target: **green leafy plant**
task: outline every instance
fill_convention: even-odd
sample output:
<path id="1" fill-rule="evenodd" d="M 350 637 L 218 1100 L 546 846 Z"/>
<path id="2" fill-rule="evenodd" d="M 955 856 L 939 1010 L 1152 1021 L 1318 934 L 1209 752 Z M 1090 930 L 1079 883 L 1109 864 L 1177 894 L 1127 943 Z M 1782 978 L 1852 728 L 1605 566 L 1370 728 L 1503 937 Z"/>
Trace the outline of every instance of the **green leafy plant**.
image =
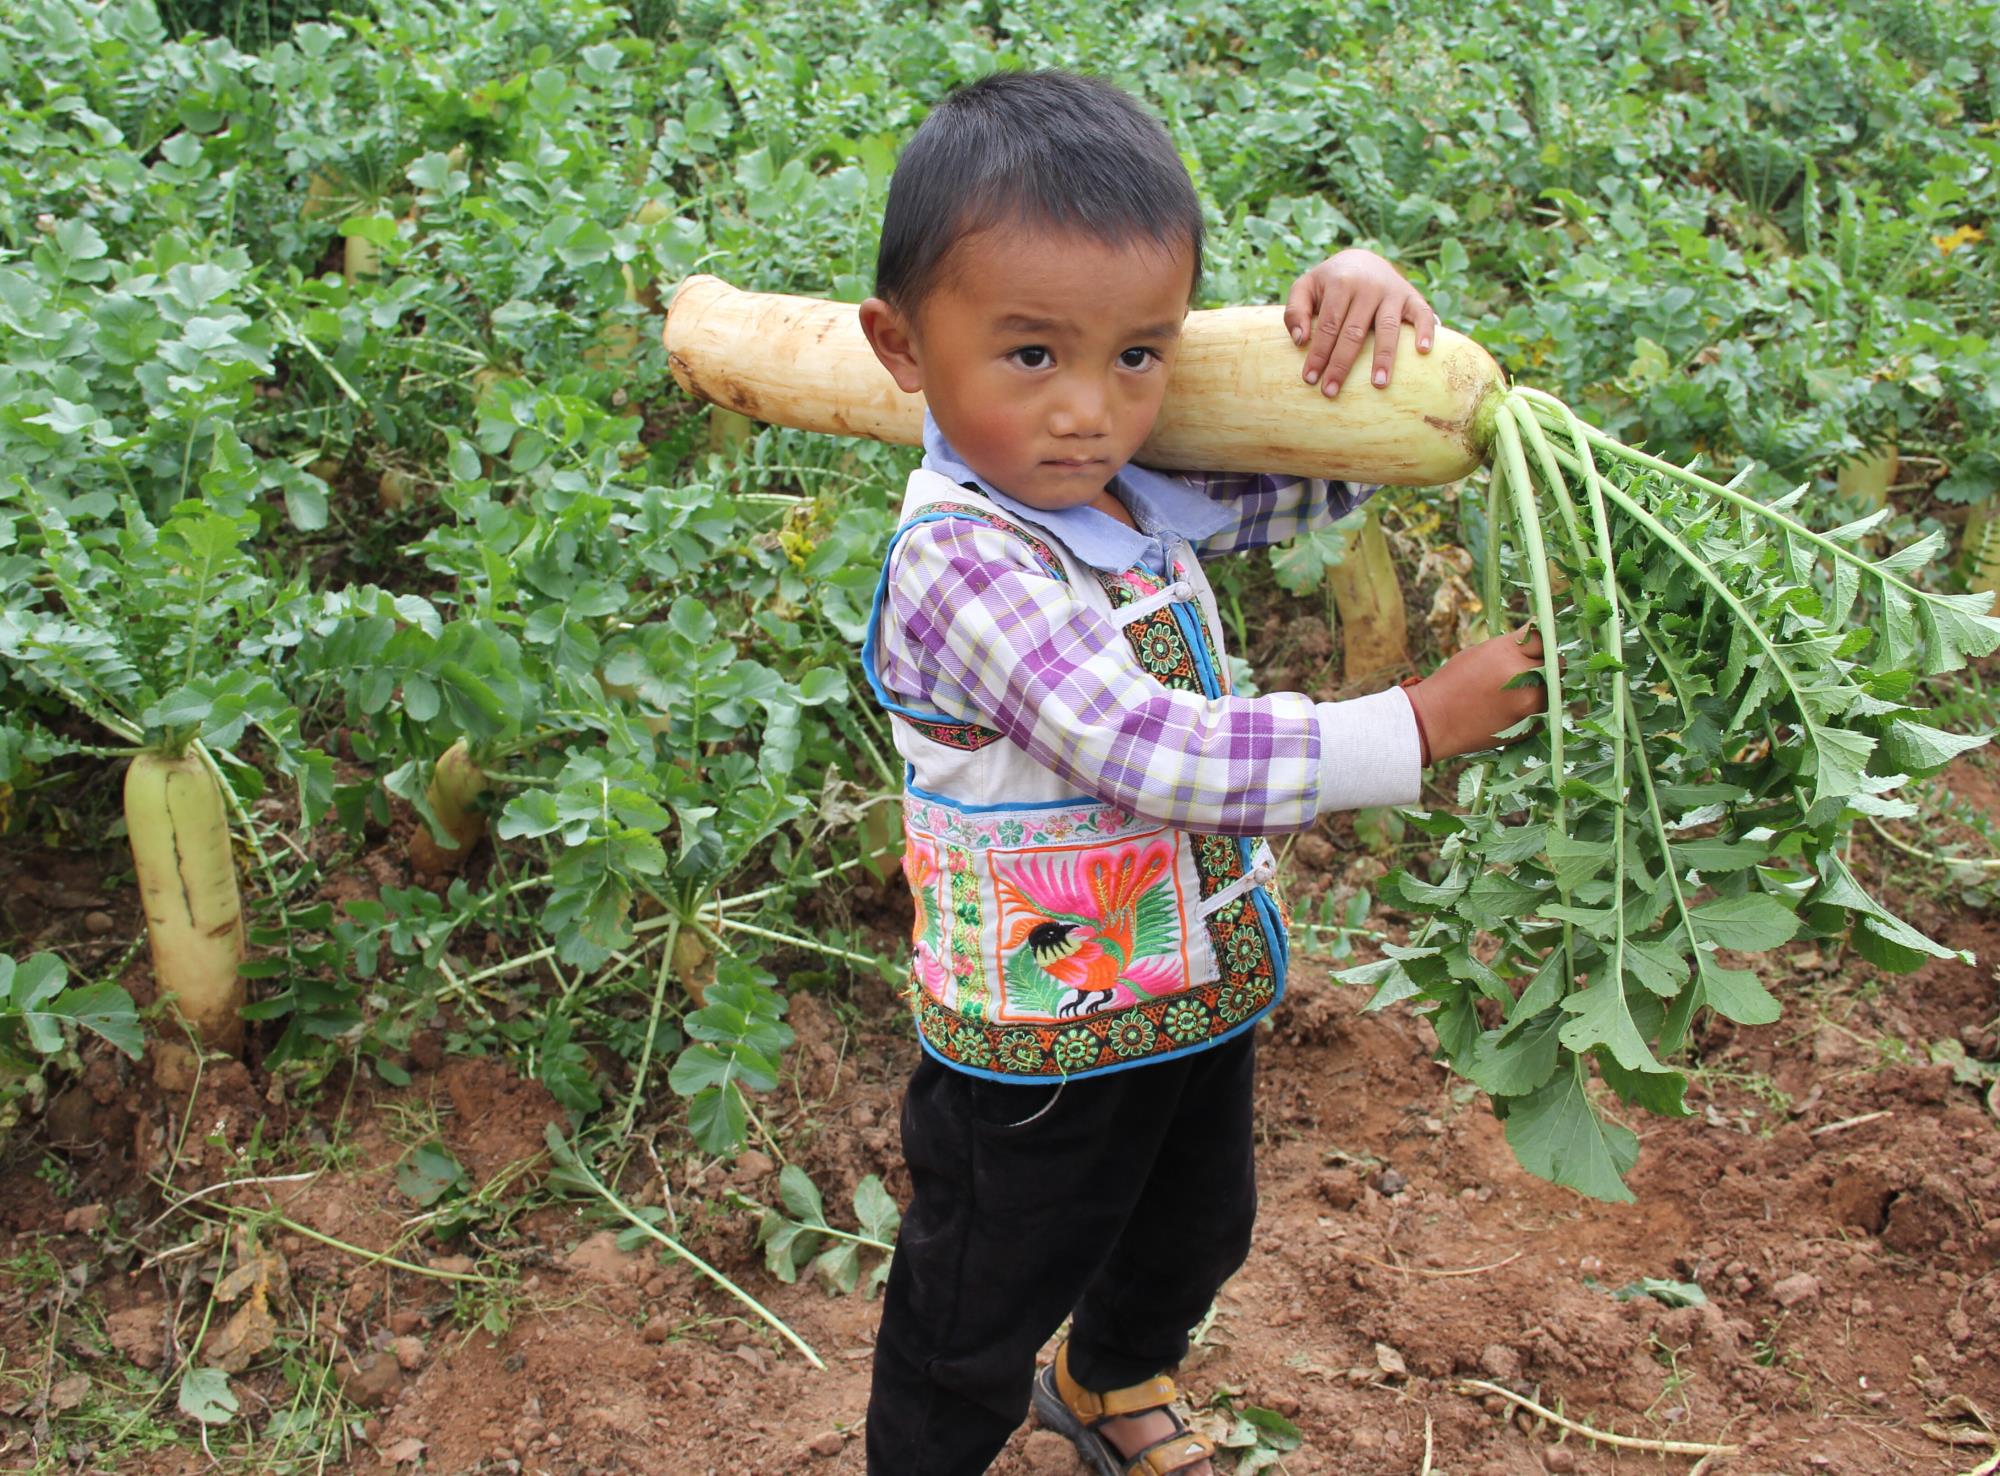
<path id="1" fill-rule="evenodd" d="M 1632 1282 L 1611 1292 L 1613 1299 L 1621 1302 L 1634 1300 L 1639 1297 L 1649 1297 L 1669 1308 L 1706 1306 L 1708 1300 L 1702 1288 L 1697 1283 L 1676 1281 L 1670 1278 L 1645 1277 Z"/>
<path id="2" fill-rule="evenodd" d="M 133 747 L 211 755 L 247 876 L 248 1007 L 271 1064 L 307 1084 L 348 1054 L 397 1081 L 418 1030 L 515 1059 L 579 1116 L 684 1103 L 704 1148 L 729 1153 L 759 1130 L 755 1105 L 786 1049 L 781 994 L 885 967 L 839 895 L 890 811 L 849 802 L 900 788 L 885 720 L 854 696 L 854 657 L 907 455 L 771 430 L 709 443 L 705 418 L 670 388 L 658 333 L 664 290 L 698 268 L 755 287 L 862 297 L 895 151 L 937 96 L 997 66 L 1080 65 L 1129 84 L 1166 120 L 1209 215 L 1203 304 L 1268 300 L 1336 243 L 1376 244 L 1417 277 L 1447 320 L 1608 430 L 1674 461 L 1754 459 L 1738 491 L 1758 500 L 1894 444 L 1899 512 L 1861 544 L 1986 497 L 2000 468 L 2000 285 L 1987 232 L 1999 200 L 1993 0 L 1849 11 L 1587 7 L 1596 42 L 1625 66 L 1563 70 L 1538 45 L 1575 7 L 1549 1 L 1447 16 L 1426 3 L 1347 16 L 1335 35 L 1308 6 L 1115 10 L 1055 0 L 1023 24 L 970 7 L 916 11 L 866 0 L 837 26 L 809 6 L 385 3 L 325 14 L 284 4 L 22 1 L 0 24 L 0 826 L 44 823 Z M 1245 637 L 1284 590 L 1324 588 L 1335 533 L 1213 571 L 1224 606 Z M 447 874 L 353 880 L 413 815 L 455 859 Z M 466 846 L 430 796 L 455 753 L 477 770 L 484 835 Z M 1717 878 L 1710 902 L 1791 904 L 1781 854 Z M 1465 547 L 1481 551 L 1487 510 L 1469 495 L 1436 503 Z M 1351 902 L 1304 919 L 1334 949 L 1368 935 Z M 1666 736 L 1634 669 L 1648 752 Z M 1527 588 L 1502 509 L 1508 596 Z"/>
<path id="3" fill-rule="evenodd" d="M 1660 1059 L 1684 1048 L 1704 1006 L 1744 1025 L 1775 1021 L 1780 1005 L 1755 973 L 1721 956 L 1769 951 L 1799 934 L 1843 935 L 1865 959 L 1895 971 L 1959 954 L 1928 939 L 1868 895 L 1845 864 L 1840 841 L 1853 818 L 1880 812 L 1890 791 L 1986 740 L 1932 728 L 1910 701 L 1919 672 L 1949 672 L 2000 644 L 1986 596 L 1931 593 L 1911 580 L 1938 552 L 1936 535 L 1877 557 L 1861 541 L 1886 512 L 1819 534 L 1792 515 L 1802 491 L 1772 505 L 1610 439 L 1540 392 L 1519 388 L 1496 400 L 1485 569 L 1486 603 L 1494 623 L 1518 590 L 1544 639 L 1547 716 L 1535 737 L 1465 771 L 1461 814 L 1432 814 L 1417 823 L 1440 842 L 1436 877 L 1396 873 L 1383 887 L 1422 920 L 1411 942 L 1341 977 L 1377 986 L 1372 1007 L 1414 998 L 1426 1004 L 1443 1059 L 1489 1093 L 1526 1168 L 1598 1198 L 1624 1199 L 1638 1138 L 1599 1110 L 1588 1091 L 1590 1065 L 1624 1104 L 1682 1116 L 1686 1074 Z"/>
<path id="4" fill-rule="evenodd" d="M 57 955 L 42 953 L 20 961 L 0 953 L 0 1143 L 26 1111 L 38 1110 L 46 1099 L 50 1070 L 77 1064 L 77 1049 L 84 1035 L 95 1035 L 135 1060 L 143 1054 L 144 1042 L 136 1009 L 127 991 L 109 981 L 70 986 L 66 966 Z"/>
<path id="5" fill-rule="evenodd" d="M 1218 1449 L 1233 1455 L 1235 1473 L 1252 1473 L 1273 1468 L 1282 1470 L 1284 1456 L 1301 1448 L 1305 1435 L 1293 1422 L 1275 1410 L 1260 1405 L 1241 1403 L 1242 1392 L 1222 1385 L 1211 1396 L 1207 1408 L 1196 1416 L 1195 1427 L 1208 1434 Z"/>
<path id="6" fill-rule="evenodd" d="M 865 1281 L 865 1294 L 871 1298 L 886 1281 L 901 1213 L 877 1176 L 867 1175 L 854 1187 L 851 1204 L 858 1231 L 837 1230 L 826 1218 L 823 1196 L 804 1169 L 790 1163 L 780 1172 L 779 1185 L 782 1210 L 739 1196 L 740 1203 L 759 1212 L 757 1243 L 764 1248 L 766 1268 L 783 1283 L 792 1283 L 806 1266 L 829 1294 L 851 1293 L 861 1286 L 862 1251 L 877 1251 L 881 1257 Z"/>

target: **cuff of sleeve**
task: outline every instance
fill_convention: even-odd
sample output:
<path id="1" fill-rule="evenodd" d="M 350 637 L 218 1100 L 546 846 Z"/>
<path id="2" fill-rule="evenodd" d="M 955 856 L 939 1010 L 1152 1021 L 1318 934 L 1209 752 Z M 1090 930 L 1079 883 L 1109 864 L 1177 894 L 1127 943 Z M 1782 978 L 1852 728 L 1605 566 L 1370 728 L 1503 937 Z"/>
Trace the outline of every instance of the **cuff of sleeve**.
<path id="1" fill-rule="evenodd" d="M 1376 806 L 1414 804 L 1421 796 L 1421 743 L 1412 704 L 1399 688 L 1348 701 L 1317 704 L 1321 738 L 1319 813 Z"/>

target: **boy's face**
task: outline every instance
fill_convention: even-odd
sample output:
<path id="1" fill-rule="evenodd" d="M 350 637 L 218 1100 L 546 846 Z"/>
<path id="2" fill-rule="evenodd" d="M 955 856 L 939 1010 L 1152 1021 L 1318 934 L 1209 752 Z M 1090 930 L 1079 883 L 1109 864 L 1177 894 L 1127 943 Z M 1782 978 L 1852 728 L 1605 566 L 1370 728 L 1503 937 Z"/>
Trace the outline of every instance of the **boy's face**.
<path id="1" fill-rule="evenodd" d="M 861 305 L 862 324 L 877 354 L 906 392 L 921 392 L 951 446 L 983 479 L 1029 505 L 1052 510 L 1089 503 L 1122 515 L 1105 482 L 1145 442 L 1161 405 L 1185 316 L 1194 268 L 1189 244 L 1168 248 L 1146 239 L 1122 247 L 1074 234 L 982 232 L 960 240 L 945 263 L 944 275 L 910 322 L 877 298 Z"/>

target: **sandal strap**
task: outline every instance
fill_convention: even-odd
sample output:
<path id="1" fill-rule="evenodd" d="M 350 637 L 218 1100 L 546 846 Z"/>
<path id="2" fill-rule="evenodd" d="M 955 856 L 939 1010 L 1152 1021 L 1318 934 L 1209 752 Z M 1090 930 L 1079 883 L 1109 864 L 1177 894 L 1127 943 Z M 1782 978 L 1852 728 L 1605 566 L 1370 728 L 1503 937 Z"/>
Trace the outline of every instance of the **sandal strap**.
<path id="1" fill-rule="evenodd" d="M 1205 1436 L 1183 1426 L 1173 1434 L 1145 1448 L 1132 1457 L 1126 1468 L 1126 1476 L 1164 1476 L 1193 1467 L 1213 1455 L 1213 1443 Z"/>
<path id="2" fill-rule="evenodd" d="M 1056 1351 L 1054 1366 L 1056 1390 L 1069 1410 L 1087 1425 L 1164 1407 L 1172 1403 L 1178 1392 L 1173 1379 L 1163 1374 L 1138 1384 L 1111 1391 L 1092 1391 L 1078 1384 L 1069 1372 L 1066 1340 Z M 1160 1467 L 1163 1473 L 1180 1467 Z"/>

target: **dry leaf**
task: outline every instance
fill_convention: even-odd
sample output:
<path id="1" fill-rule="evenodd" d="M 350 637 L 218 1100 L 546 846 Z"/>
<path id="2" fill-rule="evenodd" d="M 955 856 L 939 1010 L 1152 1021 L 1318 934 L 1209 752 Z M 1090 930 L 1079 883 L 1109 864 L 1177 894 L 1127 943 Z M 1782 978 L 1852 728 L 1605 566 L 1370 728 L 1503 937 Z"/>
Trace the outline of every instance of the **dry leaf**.
<path id="1" fill-rule="evenodd" d="M 289 1289 L 288 1268 L 282 1256 L 274 1251 L 260 1250 L 245 1257 L 239 1265 L 216 1285 L 214 1295 L 219 1302 L 232 1302 L 254 1287 L 262 1286 L 268 1295 L 282 1298 Z"/>
<path id="2" fill-rule="evenodd" d="M 381 1452 L 382 1458 L 389 1463 L 396 1465 L 414 1463 L 427 1447 L 423 1441 L 414 1437 L 405 1437 L 383 1448 Z"/>
<path id="3" fill-rule="evenodd" d="M 1982 1408 L 1965 1395 L 1954 1393 L 1934 1404 L 1927 1412 L 1932 1419 L 1921 1427 L 1923 1433 L 1933 1440 L 1956 1446 L 1975 1446 L 2000 1449 L 2000 1434 L 1996 1434 L 1994 1423 Z"/>
<path id="4" fill-rule="evenodd" d="M 216 1284 L 213 1295 L 217 1301 L 226 1303 L 235 1301 L 257 1283 L 264 1270 L 259 1259 L 249 1258 L 240 1263 L 236 1269 L 225 1276 Z"/>
<path id="5" fill-rule="evenodd" d="M 277 1327 L 266 1300 L 263 1287 L 253 1288 L 251 1297 L 209 1341 L 204 1358 L 208 1364 L 233 1374 L 242 1373 L 253 1359 L 270 1348 L 275 1341 Z"/>
<path id="6" fill-rule="evenodd" d="M 87 1373 L 75 1373 L 59 1381 L 50 1388 L 46 1408 L 58 1412 L 70 1410 L 80 1405 L 91 1389 L 91 1379 Z"/>

